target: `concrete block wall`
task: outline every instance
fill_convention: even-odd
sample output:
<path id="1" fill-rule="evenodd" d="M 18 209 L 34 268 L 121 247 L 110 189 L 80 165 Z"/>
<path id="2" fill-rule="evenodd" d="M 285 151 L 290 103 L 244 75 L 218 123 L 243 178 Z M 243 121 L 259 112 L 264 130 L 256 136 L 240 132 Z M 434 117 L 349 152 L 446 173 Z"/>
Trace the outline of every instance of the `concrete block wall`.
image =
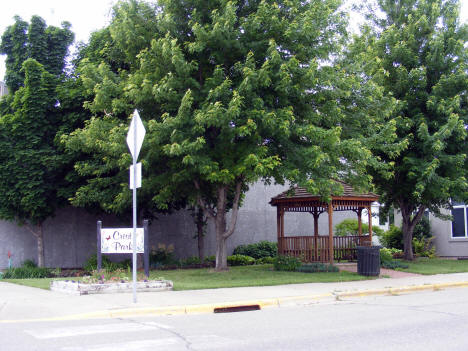
<path id="1" fill-rule="evenodd" d="M 131 221 L 125 222 L 114 216 L 94 216 L 81 209 L 69 207 L 59 210 L 54 218 L 48 219 L 44 225 L 44 235 L 45 265 L 50 267 L 72 268 L 81 267 L 91 254 L 96 252 L 96 221 L 101 219 L 103 228 L 122 227 L 132 227 Z M 275 241 L 277 237 L 276 220 L 276 207 L 272 207 L 269 203 L 272 197 L 286 190 L 288 186 L 274 185 L 267 186 L 262 183 L 255 183 L 250 188 L 239 211 L 235 233 L 227 240 L 229 254 L 239 245 L 257 242 L 262 240 Z M 197 241 L 194 237 L 197 231 L 190 212 L 185 210 L 169 215 L 158 215 L 157 219 L 152 221 L 149 227 L 149 236 L 150 246 L 157 247 L 158 244 L 173 245 L 175 256 L 181 258 L 198 255 Z M 27 229 L 10 222 L 0 221 L 0 269 L 6 268 L 8 264 L 7 251 L 11 250 L 13 266 L 19 266 L 24 260 L 29 259 L 37 260 L 36 240 Z M 285 232 L 287 236 L 300 235 L 313 235 L 313 216 L 307 213 L 285 213 Z M 209 222 L 205 239 L 205 256 L 215 254 L 216 243 L 213 223 Z M 325 212 L 319 219 L 319 234 L 328 235 L 328 217 Z M 356 214 L 352 212 L 335 212 L 333 219 L 334 225 L 346 218 L 356 218 Z M 132 257 L 128 255 L 108 255 L 113 260 L 119 260 Z"/>

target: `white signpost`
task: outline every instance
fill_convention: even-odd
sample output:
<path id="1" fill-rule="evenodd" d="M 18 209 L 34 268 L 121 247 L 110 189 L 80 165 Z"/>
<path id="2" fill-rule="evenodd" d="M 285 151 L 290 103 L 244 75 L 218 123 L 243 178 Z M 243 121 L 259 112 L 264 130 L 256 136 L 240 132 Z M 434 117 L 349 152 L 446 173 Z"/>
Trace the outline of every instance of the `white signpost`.
<path id="1" fill-rule="evenodd" d="M 137 240 L 136 230 L 137 212 L 136 189 L 141 186 L 141 165 L 137 167 L 137 160 L 145 135 L 146 131 L 137 110 L 135 108 L 126 140 L 133 159 L 133 164 L 131 168 L 131 173 L 133 173 L 133 178 L 131 175 L 130 187 L 133 191 L 133 233 L 132 238 L 133 260 L 133 302 L 137 303 L 136 292 L 137 268 Z M 137 169 L 139 167 L 139 173 Z"/>

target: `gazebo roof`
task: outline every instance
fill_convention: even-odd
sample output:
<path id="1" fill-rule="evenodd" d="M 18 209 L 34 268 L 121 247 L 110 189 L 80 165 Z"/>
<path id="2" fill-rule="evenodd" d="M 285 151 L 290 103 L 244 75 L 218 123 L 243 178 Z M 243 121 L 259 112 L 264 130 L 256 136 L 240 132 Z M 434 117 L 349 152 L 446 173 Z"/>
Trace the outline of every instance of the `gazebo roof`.
<path id="1" fill-rule="evenodd" d="M 271 206 L 294 207 L 325 207 L 329 204 L 324 203 L 319 195 L 309 193 L 305 188 L 296 186 L 292 189 L 283 192 L 272 198 L 270 202 Z M 360 193 L 354 190 L 352 186 L 336 179 L 335 181 L 343 187 L 343 193 L 339 195 L 332 195 L 332 205 L 337 206 L 336 210 L 348 210 L 352 207 L 367 207 L 373 202 L 378 200 L 379 196 L 376 194 L 371 192 L 365 193 Z"/>

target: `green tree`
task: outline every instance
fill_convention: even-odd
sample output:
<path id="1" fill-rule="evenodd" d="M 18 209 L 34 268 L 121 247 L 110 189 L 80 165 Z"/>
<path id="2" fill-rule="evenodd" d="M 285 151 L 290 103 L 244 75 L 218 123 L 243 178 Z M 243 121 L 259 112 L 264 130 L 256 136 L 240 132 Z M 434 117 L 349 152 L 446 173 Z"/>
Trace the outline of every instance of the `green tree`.
<path id="1" fill-rule="evenodd" d="M 44 266 L 44 254 L 43 221 L 54 215 L 55 209 L 67 203 L 64 194 L 69 192 L 70 183 L 64 179 L 70 164 L 59 150 L 55 141 L 58 130 L 69 133 L 70 129 L 78 126 L 73 115 L 64 116 L 61 112 L 70 105 L 64 95 L 71 96 L 70 92 L 65 93 L 62 73 L 65 63 L 66 49 L 74 38 L 67 26 L 62 29 L 46 26 L 42 19 L 34 16 L 30 26 L 16 17 L 16 23 L 4 32 L 0 46 L 3 53 L 7 54 L 7 82 L 12 88 L 8 97 L 2 100 L 2 108 L 0 118 L 0 146 L 3 150 L 0 156 L 0 218 L 14 221 L 27 227 L 37 240 L 39 266 Z M 46 36 L 46 40 L 41 45 L 39 38 Z M 50 40 L 59 40 L 62 42 L 53 44 Z M 47 61 L 45 65 L 37 61 Z M 51 57 L 55 53 L 58 57 Z M 60 98 L 63 103 L 61 107 Z"/>
<path id="2" fill-rule="evenodd" d="M 68 48 L 74 40 L 74 34 L 70 31 L 71 24 L 67 22 L 63 22 L 61 28 L 46 25 L 45 21 L 40 16 L 32 16 L 30 25 L 18 16 L 14 16 L 15 23 L 7 28 L 2 36 L 0 46 L 0 54 L 6 55 L 6 66 L 5 81 L 11 94 L 12 94 L 22 86 L 25 78 L 22 68 L 23 61 L 31 57 L 44 66 L 45 70 L 54 76 L 58 76 L 62 74 L 65 66 L 65 58 L 68 53 Z"/>
<path id="3" fill-rule="evenodd" d="M 400 143 L 405 145 L 404 152 L 390 153 L 383 149 L 375 151 L 375 155 L 391 168 L 391 177 L 384 177 L 373 169 L 370 170 L 379 193 L 383 195 L 380 201 L 399 210 L 403 219 L 402 227 L 405 259 L 413 260 L 412 240 L 414 228 L 420 221 L 426 209 L 440 216 L 440 208 L 450 207 L 450 199 L 467 199 L 467 148 L 468 100 L 467 51 L 468 27 L 459 20 L 459 2 L 452 0 L 377 0 L 378 10 L 374 10 L 368 15 L 374 25 L 363 28 L 363 34 L 357 41 L 354 48 L 360 48 L 359 54 L 367 57 L 366 76 L 380 83 L 386 95 L 394 97 L 397 101 L 396 109 L 385 119 L 396 126 L 396 132 Z"/>
<path id="4" fill-rule="evenodd" d="M 113 208 L 130 202 L 126 168 L 131 162 L 124 142 L 130 113 L 137 107 L 147 128 L 147 135 L 141 154 L 144 172 L 141 193 L 149 195 L 157 207 L 164 208 L 182 195 L 203 209 L 205 216 L 214 222 L 216 239 L 216 270 L 227 269 L 226 241 L 234 233 L 240 201 L 250 184 L 258 180 L 299 183 L 329 199 L 329 195 L 340 190 L 333 178 L 346 178 L 358 186 L 367 186 L 370 178 L 362 175 L 371 155 L 360 139 L 352 138 L 342 139 L 343 123 L 355 115 L 347 86 L 359 90 L 359 81 L 331 63 L 338 56 L 345 40 L 346 15 L 338 10 L 341 1 L 242 1 L 162 0 L 156 5 L 135 1 L 120 2 L 114 9 L 113 19 L 106 36 L 100 36 L 106 50 L 123 63 L 120 70 L 108 59 L 94 60 L 99 54 L 84 57 L 80 65 L 81 78 L 93 98 L 85 105 L 96 115 L 84 128 L 63 139 L 67 146 L 80 150 L 92 150 L 95 156 L 76 165 L 82 175 L 89 177 L 87 185 L 78 191 L 73 201 L 85 203 L 93 200 Z M 108 175 L 107 184 L 126 180 L 114 189 L 114 193 L 104 199 L 95 191 L 96 185 L 106 183 L 104 174 Z M 342 109 L 341 101 L 349 101 L 348 107 Z"/>

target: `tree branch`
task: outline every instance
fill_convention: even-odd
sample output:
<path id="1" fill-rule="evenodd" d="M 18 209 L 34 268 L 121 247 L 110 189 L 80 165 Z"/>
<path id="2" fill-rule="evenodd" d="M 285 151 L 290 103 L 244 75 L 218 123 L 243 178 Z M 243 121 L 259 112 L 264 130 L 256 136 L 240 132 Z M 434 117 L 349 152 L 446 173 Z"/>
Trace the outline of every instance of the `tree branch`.
<path id="1" fill-rule="evenodd" d="M 198 190 L 197 199 L 197 203 L 206 215 L 208 217 L 215 219 L 216 215 L 213 210 L 209 207 L 203 199 L 200 194 L 200 188 L 199 184 L 197 180 L 194 180 L 194 184 L 196 189 Z"/>
<path id="2" fill-rule="evenodd" d="M 27 223 L 26 222 L 24 226 L 32 233 L 34 237 L 38 238 L 39 236 L 39 234 L 35 232 L 31 226 Z"/>

